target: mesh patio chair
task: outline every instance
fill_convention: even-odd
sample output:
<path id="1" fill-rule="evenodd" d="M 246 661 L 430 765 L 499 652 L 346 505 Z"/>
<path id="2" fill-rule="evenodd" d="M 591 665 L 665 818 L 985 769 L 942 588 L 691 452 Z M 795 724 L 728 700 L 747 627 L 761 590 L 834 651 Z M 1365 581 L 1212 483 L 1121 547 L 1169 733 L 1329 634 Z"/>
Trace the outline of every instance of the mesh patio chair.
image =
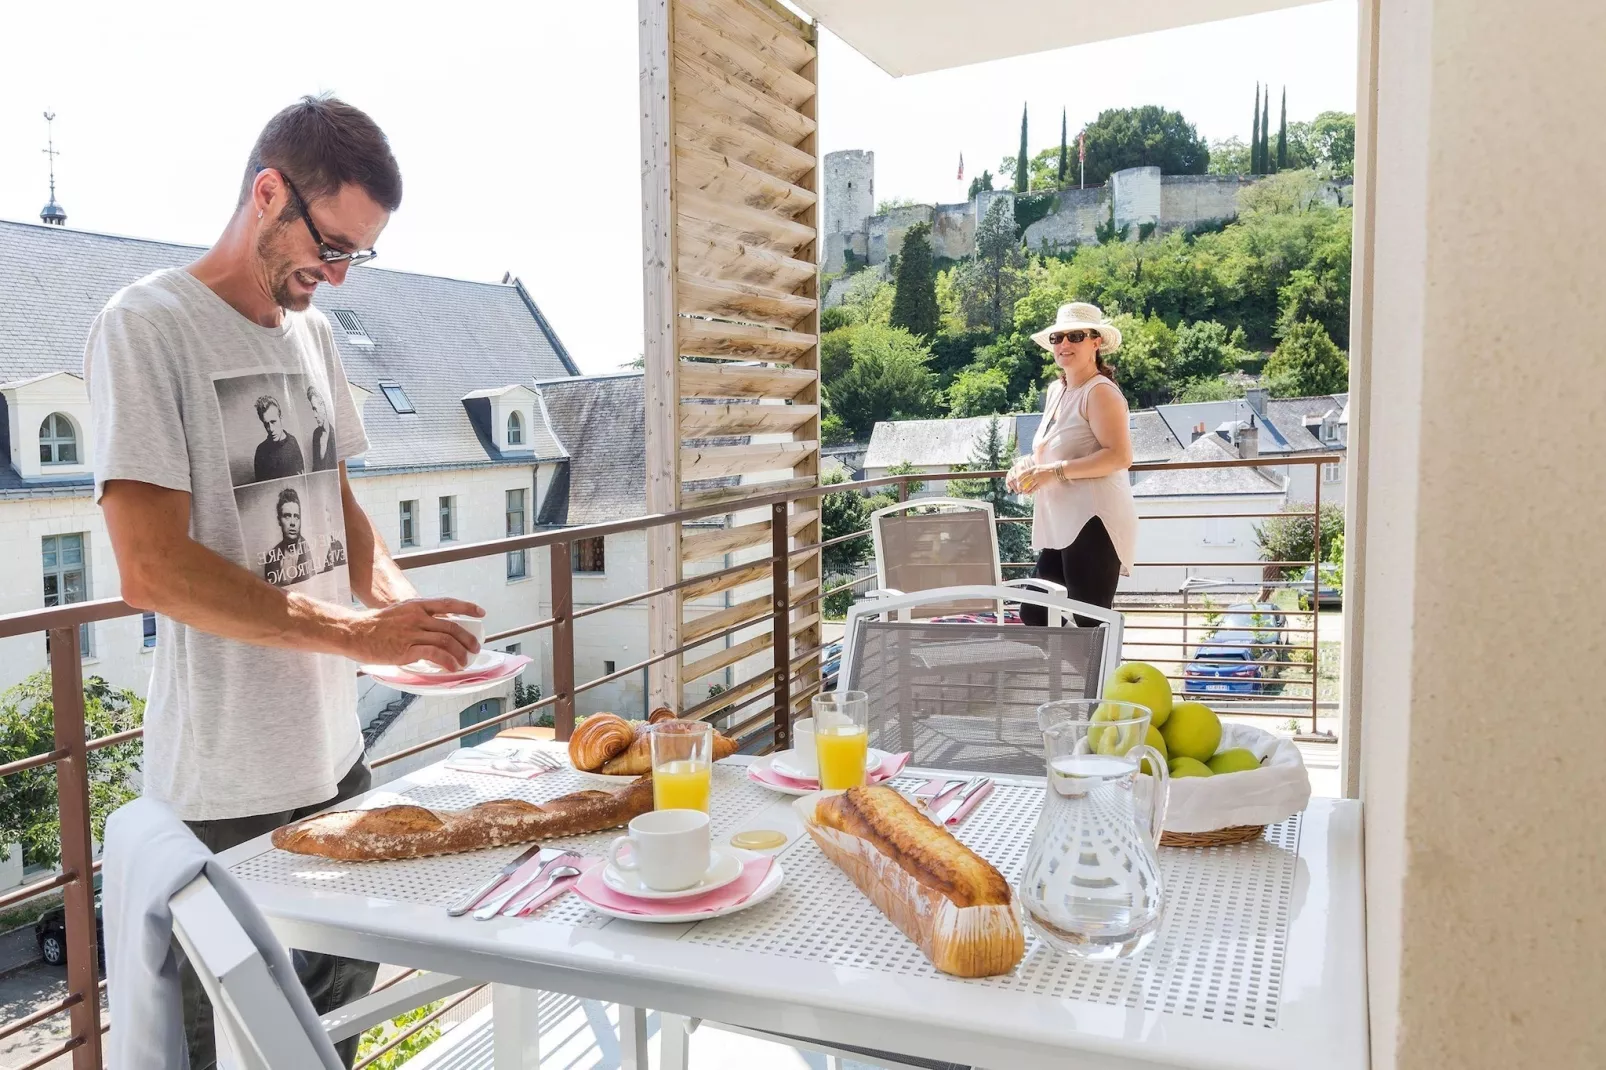
<path id="1" fill-rule="evenodd" d="M 838 689 L 869 692 L 871 745 L 890 752 L 910 752 L 913 766 L 1038 775 L 1043 773 L 1042 742 L 1036 719 L 1036 707 L 1049 700 L 1098 696 L 1119 662 L 1123 617 L 1115 611 L 1044 592 L 983 586 L 944 588 L 857 604 L 848 611 Z M 890 619 L 907 607 L 938 595 L 943 602 L 998 599 L 1006 596 L 1099 621 L 1092 627 L 1002 629 L 994 625 Z"/>
<path id="2" fill-rule="evenodd" d="M 888 598 L 940 588 L 977 585 L 1027 589 L 1065 596 L 1063 585 L 1031 577 L 1005 581 L 1002 576 L 995 515 L 990 502 L 955 498 L 929 498 L 887 506 L 872 513 L 870 521 L 877 571 L 877 589 L 866 592 L 866 598 L 883 602 Z M 1017 599 L 1013 590 L 1001 597 L 982 601 L 971 599 L 912 604 L 899 611 L 903 619 L 982 613 L 993 613 L 995 622 L 1004 622 L 1004 601 Z"/>

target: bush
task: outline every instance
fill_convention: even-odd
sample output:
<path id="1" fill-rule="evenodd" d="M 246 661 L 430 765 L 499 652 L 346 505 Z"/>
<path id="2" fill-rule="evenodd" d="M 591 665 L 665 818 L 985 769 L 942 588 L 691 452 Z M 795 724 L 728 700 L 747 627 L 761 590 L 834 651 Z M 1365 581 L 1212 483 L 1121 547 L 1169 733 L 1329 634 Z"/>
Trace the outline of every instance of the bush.
<path id="1" fill-rule="evenodd" d="M 1270 518 L 1254 527 L 1262 560 L 1304 562 L 1311 561 L 1314 549 L 1315 529 L 1309 516 L 1284 516 Z M 1344 523 L 1343 505 L 1329 502 L 1323 505 L 1320 516 L 1323 562 L 1342 562 Z M 1305 565 L 1278 568 L 1268 567 L 1268 579 L 1297 579 Z M 1313 507 L 1308 503 L 1289 503 L 1282 508 L 1284 513 L 1309 513 Z"/>

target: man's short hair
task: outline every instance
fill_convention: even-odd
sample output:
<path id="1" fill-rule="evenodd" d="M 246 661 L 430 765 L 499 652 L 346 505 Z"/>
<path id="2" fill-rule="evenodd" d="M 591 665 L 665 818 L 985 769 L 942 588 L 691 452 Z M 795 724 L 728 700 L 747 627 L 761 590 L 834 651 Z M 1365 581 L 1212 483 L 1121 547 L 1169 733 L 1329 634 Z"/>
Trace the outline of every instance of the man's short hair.
<path id="1" fill-rule="evenodd" d="M 269 407 L 277 409 L 282 413 L 283 409 L 279 402 L 275 397 L 268 395 L 262 395 L 255 401 L 255 411 L 259 420 L 263 418 L 266 411 Z"/>
<path id="2" fill-rule="evenodd" d="M 385 134 L 366 113 L 328 94 L 306 95 L 268 120 L 248 158 L 238 204 L 245 204 L 259 170 L 272 167 L 284 173 L 308 202 L 335 194 L 345 185 L 356 184 L 387 212 L 395 212 L 402 200 L 402 179 Z"/>
<path id="3" fill-rule="evenodd" d="M 322 401 L 321 395 L 314 385 L 309 384 L 306 389 L 306 395 L 310 403 L 315 400 Z"/>
<path id="4" fill-rule="evenodd" d="M 293 488 L 286 487 L 279 492 L 275 508 L 275 515 L 278 516 L 282 510 L 283 505 L 287 503 L 292 503 L 297 505 L 299 511 L 301 505 L 298 492 Z"/>

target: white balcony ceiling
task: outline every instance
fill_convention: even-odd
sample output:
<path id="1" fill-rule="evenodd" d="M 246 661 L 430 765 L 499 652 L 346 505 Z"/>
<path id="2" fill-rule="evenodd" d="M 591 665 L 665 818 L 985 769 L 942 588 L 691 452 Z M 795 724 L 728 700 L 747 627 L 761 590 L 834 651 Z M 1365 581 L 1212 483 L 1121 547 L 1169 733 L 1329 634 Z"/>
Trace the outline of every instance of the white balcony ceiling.
<path id="1" fill-rule="evenodd" d="M 1318 0 L 1125 0 L 1121 2 L 1072 0 L 790 0 L 841 39 L 893 76 L 911 75 L 1087 43 L 1303 5 Z"/>

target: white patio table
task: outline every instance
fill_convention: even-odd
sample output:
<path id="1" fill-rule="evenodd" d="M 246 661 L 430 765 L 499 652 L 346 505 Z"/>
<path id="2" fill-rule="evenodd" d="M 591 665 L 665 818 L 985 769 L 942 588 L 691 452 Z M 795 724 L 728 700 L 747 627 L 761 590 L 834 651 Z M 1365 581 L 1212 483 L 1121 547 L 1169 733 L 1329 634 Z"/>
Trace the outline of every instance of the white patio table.
<path id="1" fill-rule="evenodd" d="M 771 899 L 736 914 L 695 924 L 667 925 L 609 920 L 569 894 L 527 919 L 448 919 L 444 908 L 517 853 L 517 847 L 399 863 L 335 863 L 276 851 L 264 836 L 223 854 L 288 945 L 493 982 L 497 1070 L 538 1068 L 535 1001 L 542 990 L 619 1003 L 624 1066 L 647 1070 L 644 1007 L 660 1011 L 665 1070 L 685 1065 L 685 1028 L 700 1020 L 1001 1070 L 1186 1067 L 1204 1070 L 1362 1070 L 1367 1066 L 1360 806 L 1321 798 L 1253 844 L 1203 850 L 1161 850 L 1170 903 L 1161 937 L 1139 957 L 1112 964 L 1090 964 L 1053 951 L 1029 936 L 1026 957 L 1009 976 L 967 981 L 940 974 L 806 837 L 785 798 L 748 780 L 740 756 L 716 766 L 711 816 L 717 842 L 751 827 L 785 831 L 783 886 Z M 362 805 L 402 800 L 451 809 L 502 796 L 543 800 L 598 783 L 567 769 L 529 780 L 451 771 L 439 763 L 377 789 Z M 1039 777 L 1000 777 L 993 793 L 956 831 L 959 837 L 1014 881 L 1024 861 L 1043 790 Z M 562 843 L 598 855 L 616 832 Z M 899 783 L 925 779 L 909 770 Z"/>

